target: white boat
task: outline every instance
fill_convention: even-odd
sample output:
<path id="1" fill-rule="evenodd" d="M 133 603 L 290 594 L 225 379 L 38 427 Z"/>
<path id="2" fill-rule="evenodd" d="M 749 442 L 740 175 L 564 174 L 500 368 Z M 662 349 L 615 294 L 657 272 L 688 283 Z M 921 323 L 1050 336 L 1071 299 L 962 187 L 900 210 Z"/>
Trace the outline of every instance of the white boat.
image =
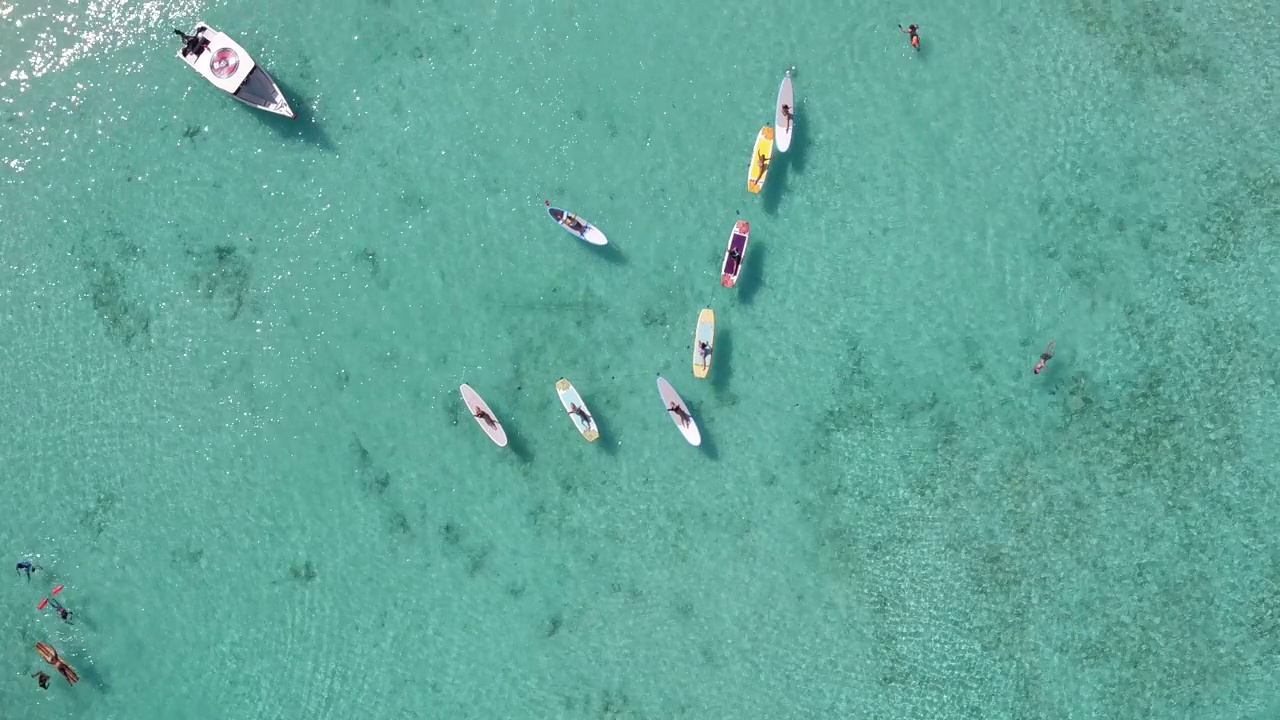
<path id="1" fill-rule="evenodd" d="M 659 375 L 657 379 L 658 388 L 664 404 L 664 408 L 684 437 L 690 444 L 696 446 L 700 445 L 701 439 L 700 432 L 685 403 L 668 381 Z"/>
<path id="2" fill-rule="evenodd" d="M 593 442 L 599 438 L 599 431 L 594 419 L 575 387 L 566 378 L 560 378 L 556 384 L 557 393 L 563 406 L 579 432 L 588 442 Z"/>
<path id="3" fill-rule="evenodd" d="M 597 228 L 590 223 L 574 214 L 560 208 L 551 206 L 547 208 L 548 213 L 552 220 L 569 233 L 592 245 L 602 246 L 608 243 L 606 236 Z"/>
<path id="4" fill-rule="evenodd" d="M 778 152 L 784 153 L 788 150 L 793 133 L 795 109 L 791 74 L 788 70 L 779 88 L 775 112 L 775 141 Z"/>
<path id="5" fill-rule="evenodd" d="M 500 447 L 506 447 L 508 440 L 504 429 L 487 404 L 469 385 L 464 383 L 460 387 L 460 392 L 469 412 L 491 440 Z"/>
<path id="6" fill-rule="evenodd" d="M 184 39 L 184 44 L 176 55 L 212 84 L 246 105 L 296 120 L 296 116 L 271 76 L 235 41 L 202 21 L 197 23 L 191 36 L 177 29 L 173 31 Z"/>

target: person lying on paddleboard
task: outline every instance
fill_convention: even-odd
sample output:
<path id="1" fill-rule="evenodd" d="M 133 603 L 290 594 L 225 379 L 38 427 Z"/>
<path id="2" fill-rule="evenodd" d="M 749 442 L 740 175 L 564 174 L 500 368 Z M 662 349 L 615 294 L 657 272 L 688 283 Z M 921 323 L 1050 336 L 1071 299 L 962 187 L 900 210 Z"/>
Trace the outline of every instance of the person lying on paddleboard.
<path id="1" fill-rule="evenodd" d="M 1045 351 L 1041 354 L 1037 364 L 1036 365 L 1033 370 L 1034 374 L 1040 374 L 1048 362 L 1054 355 L 1056 344 L 1055 346 L 1055 341 L 1051 340 L 1046 347 Z"/>
<path id="2" fill-rule="evenodd" d="M 789 129 L 793 118 L 792 110 L 790 106 L 786 104 L 781 106 L 781 111 L 783 115 L 787 121 L 787 129 Z"/>
<path id="3" fill-rule="evenodd" d="M 481 420 L 487 423 L 491 427 L 497 427 L 497 421 L 488 413 L 478 407 L 473 410 L 473 417 Z"/>
<path id="4" fill-rule="evenodd" d="M 915 24 L 911 24 L 905 29 L 900 25 L 898 26 L 901 32 L 910 36 L 910 42 L 912 46 L 916 51 L 920 51 L 920 42 L 918 34 L 918 26 Z"/>
<path id="5" fill-rule="evenodd" d="M 585 424 L 590 425 L 592 421 L 591 417 L 584 408 L 576 405 L 576 403 L 571 403 L 569 410 L 569 414 L 578 416 Z"/>
<path id="6" fill-rule="evenodd" d="M 769 163 L 769 159 L 765 154 L 760 154 L 759 157 L 760 170 L 757 178 L 764 178 Z"/>
<path id="7" fill-rule="evenodd" d="M 707 366 L 709 357 L 712 353 L 712 348 L 704 341 L 700 341 L 698 347 L 703 367 Z"/>
<path id="8" fill-rule="evenodd" d="M 691 416 L 678 405 L 673 403 L 667 408 L 669 412 L 675 413 L 680 420 L 683 426 L 688 426 L 691 420 Z"/>

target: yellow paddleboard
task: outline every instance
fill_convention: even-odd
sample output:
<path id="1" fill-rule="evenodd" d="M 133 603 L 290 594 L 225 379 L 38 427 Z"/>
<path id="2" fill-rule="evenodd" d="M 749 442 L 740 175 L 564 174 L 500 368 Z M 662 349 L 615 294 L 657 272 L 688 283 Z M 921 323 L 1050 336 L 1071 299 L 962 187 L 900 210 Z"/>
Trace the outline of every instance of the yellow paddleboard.
<path id="1" fill-rule="evenodd" d="M 713 310 L 709 306 L 700 311 L 696 328 L 693 346 L 693 373 L 696 378 L 705 378 L 708 374 L 712 358 L 712 351 L 714 343 L 715 321 Z M 704 353 L 701 347 L 702 342 L 706 344 L 708 350 Z"/>
<path id="2" fill-rule="evenodd" d="M 767 125 L 760 130 L 754 147 L 749 170 L 747 187 L 750 192 L 758 194 L 763 187 L 768 173 L 768 164 L 772 157 L 773 151 L 774 128 Z"/>

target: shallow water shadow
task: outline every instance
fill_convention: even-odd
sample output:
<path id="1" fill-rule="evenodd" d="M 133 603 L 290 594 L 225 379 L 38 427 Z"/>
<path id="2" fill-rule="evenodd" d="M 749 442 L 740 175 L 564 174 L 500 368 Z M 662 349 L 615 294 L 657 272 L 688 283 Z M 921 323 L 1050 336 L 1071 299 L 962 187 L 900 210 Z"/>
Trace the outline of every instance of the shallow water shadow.
<path id="1" fill-rule="evenodd" d="M 335 151 L 336 149 L 320 122 L 311 113 L 312 99 L 298 93 L 291 89 L 277 77 L 275 81 L 297 116 L 296 120 L 248 107 L 244 108 L 259 115 L 263 122 L 284 138 L 296 138 L 327 151 Z"/>
<path id="2" fill-rule="evenodd" d="M 85 615 L 80 611 L 76 611 L 72 613 L 73 626 L 74 625 L 90 631 L 96 631 L 100 628 L 91 618 Z"/>
<path id="3" fill-rule="evenodd" d="M 787 155 L 775 152 L 769 166 L 765 186 L 761 193 L 764 213 L 771 216 L 776 214 L 784 189 L 788 175 L 790 160 Z"/>
<path id="4" fill-rule="evenodd" d="M 701 435 L 701 443 L 698 448 L 709 460 L 717 460 L 719 456 L 716 444 L 712 436 L 706 432 L 705 424 L 700 423 L 699 428 Z"/>
<path id="5" fill-rule="evenodd" d="M 612 434 L 605 432 L 597 425 L 600 434 L 595 443 L 592 443 L 600 446 L 606 454 L 613 456 L 617 454 L 617 445 L 613 438 Z"/>
<path id="6" fill-rule="evenodd" d="M 507 446 L 515 455 L 519 462 L 524 463 L 531 463 L 533 459 L 533 455 L 522 435 L 518 431 L 508 428 L 504 425 L 506 431 L 508 442 Z"/>
<path id="7" fill-rule="evenodd" d="M 797 120 L 793 129 L 791 145 L 783 156 L 788 158 L 788 164 L 798 173 L 802 173 L 806 168 L 810 143 L 809 125 L 808 118 L 804 113 L 805 102 L 797 101 L 795 106 Z"/>
<path id="8" fill-rule="evenodd" d="M 733 347 L 731 334 L 726 331 L 719 331 L 716 336 L 713 351 L 713 362 L 708 376 L 710 383 L 715 390 L 726 390 L 731 374 L 731 364 Z"/>
<path id="9" fill-rule="evenodd" d="M 111 692 L 111 686 L 95 665 L 91 664 L 78 665 L 72 661 L 72 666 L 83 681 L 88 681 L 88 683 L 102 693 L 107 694 Z M 61 680 L 57 673 L 50 670 L 49 672 L 52 676 Z"/>
<path id="10" fill-rule="evenodd" d="M 744 265 L 737 283 L 740 301 L 744 304 L 750 304 L 764 283 L 762 270 L 767 246 L 759 241 L 754 241 L 749 244 L 744 260 Z"/>
<path id="11" fill-rule="evenodd" d="M 615 265 L 624 265 L 628 262 L 625 255 L 613 243 L 600 247 L 587 248 L 598 256 Z"/>

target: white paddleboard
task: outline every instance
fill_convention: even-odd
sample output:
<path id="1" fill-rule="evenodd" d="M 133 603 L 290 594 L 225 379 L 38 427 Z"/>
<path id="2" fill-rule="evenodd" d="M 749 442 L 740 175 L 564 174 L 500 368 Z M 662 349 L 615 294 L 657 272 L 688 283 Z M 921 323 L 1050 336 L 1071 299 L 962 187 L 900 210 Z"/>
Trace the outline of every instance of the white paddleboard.
<path id="1" fill-rule="evenodd" d="M 469 412 L 492 441 L 500 447 L 507 447 L 507 436 L 502 426 L 487 404 L 469 385 L 464 383 L 460 387 L 460 392 Z M 487 420 L 477 416 L 477 412 L 483 412 L 492 420 L 492 424 Z"/>
<path id="2" fill-rule="evenodd" d="M 564 230 L 590 244 L 600 246 L 607 245 L 608 241 L 606 237 L 600 230 L 584 219 L 557 207 L 547 207 L 548 213 L 552 220 Z"/>
<path id="3" fill-rule="evenodd" d="M 589 442 L 593 442 L 599 438 L 599 432 L 594 419 L 577 390 L 566 378 L 560 378 L 555 385 L 561 402 L 580 434 Z M 589 420 L 584 420 L 576 410 L 586 414 Z"/>
<path id="4" fill-rule="evenodd" d="M 658 375 L 657 382 L 658 388 L 664 404 L 664 409 L 690 445 L 699 446 L 702 439 L 697 425 L 689 412 L 688 407 L 667 380 Z M 673 404 L 684 414 L 685 419 L 681 418 L 679 413 L 672 409 Z"/>
<path id="5" fill-rule="evenodd" d="M 791 74 L 788 70 L 779 89 L 775 111 L 775 142 L 778 152 L 784 153 L 788 150 L 792 137 L 795 121 L 794 117 L 795 111 Z M 793 118 L 788 119 L 782 110 L 784 105 L 788 107 Z"/>

